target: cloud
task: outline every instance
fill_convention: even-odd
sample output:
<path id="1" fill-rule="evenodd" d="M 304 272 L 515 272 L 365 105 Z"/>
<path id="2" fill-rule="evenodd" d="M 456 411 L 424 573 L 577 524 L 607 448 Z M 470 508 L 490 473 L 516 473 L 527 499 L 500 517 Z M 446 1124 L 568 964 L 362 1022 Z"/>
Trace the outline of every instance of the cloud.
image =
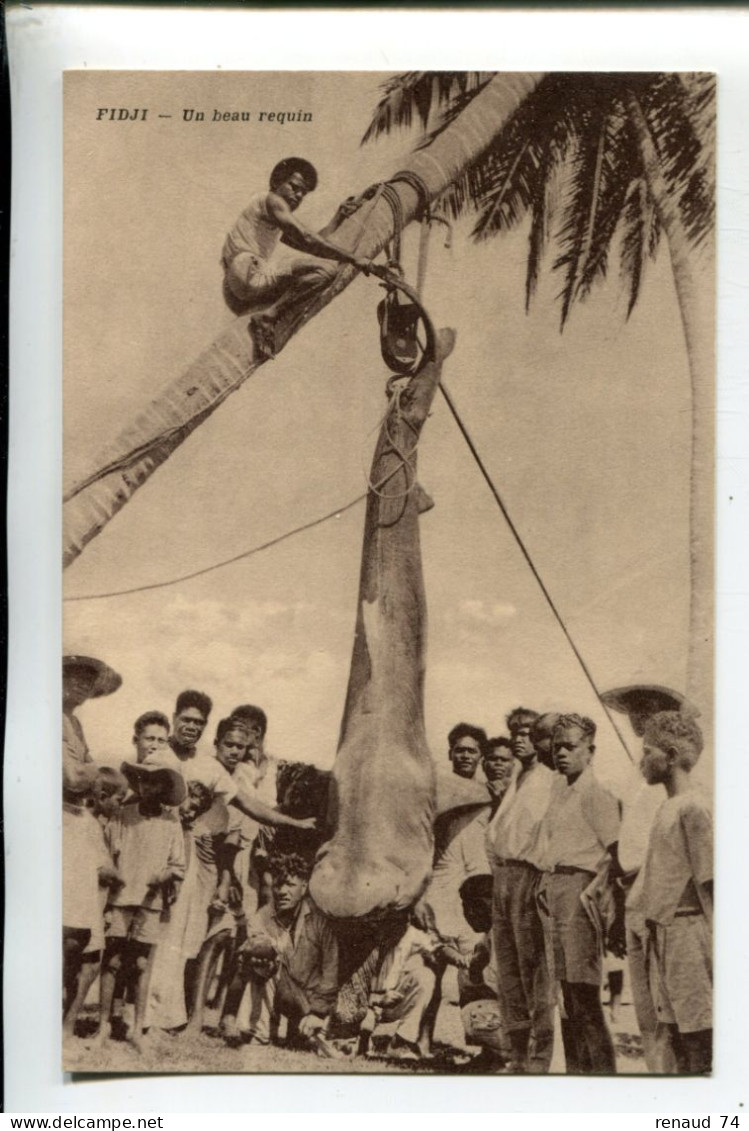
<path id="1" fill-rule="evenodd" d="M 490 603 L 474 599 L 465 599 L 459 603 L 459 612 L 461 619 L 492 626 L 498 626 L 511 620 L 517 613 L 516 607 L 510 603 L 504 602 L 498 602 Z"/>
<path id="2" fill-rule="evenodd" d="M 157 608 L 147 599 L 129 604 L 126 615 L 95 605 L 72 608 L 66 618 L 66 648 L 101 657 L 123 676 L 123 687 L 112 697 L 87 703 L 81 711 L 87 739 L 96 757 L 115 764 L 129 753 L 133 720 L 146 709 L 157 708 L 171 714 L 176 693 L 187 686 L 205 690 L 214 700 L 214 716 L 203 744 L 209 749 L 215 720 L 241 701 L 259 702 L 271 718 L 272 747 L 286 756 L 307 757 L 328 766 L 332 760 L 346 685 L 351 647 L 351 618 L 331 615 L 331 610 L 305 601 L 256 600 L 248 595 L 230 603 L 215 599 L 193 600 L 178 593 Z"/>

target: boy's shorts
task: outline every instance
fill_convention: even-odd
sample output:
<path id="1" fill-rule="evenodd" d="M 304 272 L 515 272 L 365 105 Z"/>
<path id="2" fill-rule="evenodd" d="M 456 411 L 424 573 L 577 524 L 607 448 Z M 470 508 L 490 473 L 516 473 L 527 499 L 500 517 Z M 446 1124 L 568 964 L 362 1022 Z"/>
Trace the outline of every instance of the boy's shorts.
<path id="1" fill-rule="evenodd" d="M 581 900 L 582 893 L 591 881 L 591 873 L 579 871 L 572 874 L 550 874 L 544 894 L 548 903 L 550 923 L 551 958 L 553 967 L 553 977 L 558 981 L 597 985 L 602 983 L 602 952 L 595 929 Z"/>
<path id="2" fill-rule="evenodd" d="M 108 912 L 109 922 L 106 929 L 106 935 L 108 939 L 124 939 L 149 945 L 153 945 L 158 942 L 162 931 L 161 912 L 155 909 L 136 906 L 115 906 L 110 908 Z"/>
<path id="3" fill-rule="evenodd" d="M 712 1028 L 712 950 L 710 929 L 704 915 L 699 913 L 676 917 L 668 926 L 650 925 L 646 956 L 649 983 L 658 1021 L 663 1024 L 676 1025 L 680 1032 L 696 1032 Z"/>
<path id="4" fill-rule="evenodd" d="M 260 303 L 273 300 L 279 290 L 279 277 L 269 264 L 248 252 L 241 252 L 225 264 L 225 286 L 234 298 L 242 303 Z"/>
<path id="5" fill-rule="evenodd" d="M 303 268 L 318 273 L 321 282 L 333 278 L 340 264 L 302 253 L 277 256 L 272 263 L 247 252 L 240 252 L 230 260 L 224 262 L 224 297 L 231 309 L 236 313 L 242 309 L 269 303 L 280 297 L 296 272 Z"/>

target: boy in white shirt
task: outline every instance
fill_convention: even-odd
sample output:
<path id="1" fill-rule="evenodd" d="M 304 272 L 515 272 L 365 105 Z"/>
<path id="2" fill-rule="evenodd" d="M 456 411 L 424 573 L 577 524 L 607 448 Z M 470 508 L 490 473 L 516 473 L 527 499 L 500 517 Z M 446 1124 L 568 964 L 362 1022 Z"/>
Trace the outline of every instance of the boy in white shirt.
<path id="1" fill-rule="evenodd" d="M 99 769 L 90 763 L 63 774 L 63 889 L 62 893 L 63 951 L 63 1037 L 68 1038 L 74 1035 L 76 1020 L 99 970 L 104 940 L 103 901 L 102 887 L 116 884 L 117 878 L 100 823 L 86 804 Z"/>
<path id="2" fill-rule="evenodd" d="M 335 264 L 350 264 L 368 274 L 373 266 L 370 260 L 358 256 L 330 242 L 327 235 L 337 222 L 354 209 L 354 203 L 350 201 L 341 206 L 332 224 L 317 235 L 293 216 L 304 198 L 317 187 L 317 171 L 308 160 L 290 156 L 278 163 L 271 172 L 268 189 L 254 195 L 226 236 L 221 259 L 224 270 L 224 297 L 234 313 L 270 303 L 264 311 L 250 318 L 249 327 L 258 355 L 272 359 L 276 350 L 274 322 L 291 303 L 304 293 L 312 294 L 331 281 L 335 273 Z M 300 254 L 278 262 L 277 251 L 279 243 L 287 244 Z"/>
<path id="3" fill-rule="evenodd" d="M 120 973 L 133 984 L 135 1003 L 135 1018 L 130 1039 L 136 1050 L 141 1051 L 151 953 L 161 935 L 170 904 L 176 898 L 175 889 L 184 876 L 185 868 L 184 836 L 178 818 L 168 809 L 180 805 L 185 796 L 185 784 L 178 771 L 158 765 L 123 762 L 121 769 L 136 797 L 111 818 L 105 833 L 105 839 L 121 880 L 121 885 L 110 893 L 106 945 L 102 973 L 100 1042 L 106 1037 L 116 982 Z"/>
<path id="4" fill-rule="evenodd" d="M 611 857 L 615 876 L 620 874 L 617 855 L 620 821 L 618 800 L 596 779 L 591 765 L 596 727 L 592 720 L 576 714 L 561 715 L 554 730 L 551 751 L 557 773 L 544 823 L 545 829 L 544 859 L 548 873 L 541 890 L 541 902 L 547 904 L 550 923 L 550 962 L 555 980 L 561 987 L 565 1017 L 562 1029 L 567 1073 L 616 1073 L 613 1043 L 605 1021 L 601 1001 L 603 944 L 580 897 Z M 623 954 L 624 900 L 622 889 L 616 889 L 617 917 L 609 937 L 609 948 L 615 953 Z"/>

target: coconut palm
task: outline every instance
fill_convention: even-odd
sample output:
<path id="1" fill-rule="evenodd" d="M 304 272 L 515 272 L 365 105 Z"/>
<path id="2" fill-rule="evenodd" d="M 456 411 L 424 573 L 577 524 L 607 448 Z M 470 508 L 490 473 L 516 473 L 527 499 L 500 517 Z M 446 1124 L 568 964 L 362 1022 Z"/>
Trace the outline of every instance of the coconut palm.
<path id="1" fill-rule="evenodd" d="M 114 441 L 92 461 L 92 471 L 65 489 L 63 563 L 68 566 L 184 440 L 258 369 L 263 360 L 255 357 L 245 318 L 239 318 L 213 342 L 188 370 L 166 385 Z M 415 152 L 404 168 L 420 177 L 430 203 L 459 178 L 461 170 L 491 143 L 499 123 L 507 121 L 543 76 L 536 74 L 520 73 L 481 79 L 480 90 L 466 80 L 465 94 L 477 93 L 453 130 L 445 130 L 426 151 Z M 383 196 L 378 196 L 341 224 L 333 237 L 341 247 L 372 257 L 394 238 L 394 212 Z M 278 349 L 355 278 L 356 270 L 344 266 L 327 288 L 306 302 L 300 301 L 276 335 Z M 394 183 L 404 224 L 413 219 L 422 205 L 418 190 L 404 180 Z"/>
<path id="2" fill-rule="evenodd" d="M 702 641 L 701 660 L 690 655 L 690 673 L 710 671 L 712 563 L 706 516 L 711 510 L 712 422 L 712 306 L 694 282 L 703 273 L 698 257 L 707 254 L 710 244 L 712 201 L 711 138 L 713 88 L 709 77 L 648 75 L 615 76 L 412 72 L 389 81 L 368 133 L 369 138 L 418 120 L 426 130 L 437 110 L 441 117 L 406 164 L 424 183 L 430 203 L 440 198 L 457 214 L 470 204 L 479 207 L 478 239 L 509 228 L 528 212 L 532 215 L 526 293 L 531 298 L 553 216 L 563 217 L 557 270 L 563 272 L 562 318 L 606 271 L 614 231 L 621 229 L 622 266 L 630 288 L 630 311 L 636 301 L 646 258 L 655 252 L 659 228 L 667 233 L 684 323 L 692 373 L 694 433 L 692 491 L 692 650 Z M 255 355 L 243 320 L 239 320 L 211 344 L 187 371 L 171 382 L 93 463 L 93 471 L 66 491 L 64 513 L 64 564 L 69 564 L 182 442 L 263 363 Z M 392 239 L 395 223 L 390 206 L 381 198 L 369 207 L 363 223 L 359 213 L 339 226 L 334 239 L 342 246 L 373 256 Z M 277 335 L 281 345 L 354 279 L 354 271 L 345 267 L 327 289 L 295 311 Z M 422 202 L 412 185 L 401 181 L 396 185 L 405 224 L 415 217 Z M 565 193 L 561 170 L 574 173 Z"/>
<path id="3" fill-rule="evenodd" d="M 640 293 L 646 262 L 657 254 L 661 232 L 666 236 L 689 360 L 692 402 L 692 460 L 690 502 L 691 601 L 687 687 L 692 698 L 709 703 L 712 665 L 712 540 L 713 374 L 713 301 L 703 284 L 711 269 L 714 204 L 714 78 L 709 75 L 652 74 L 548 74 L 537 84 L 507 121 L 497 122 L 493 140 L 468 163 L 442 196 L 443 207 L 454 217 L 476 212 L 473 239 L 484 240 L 509 230 L 530 216 L 526 279 L 526 305 L 532 300 L 545 252 L 556 247 L 552 270 L 561 275 L 560 310 L 563 329 L 575 302 L 583 299 L 608 272 L 613 250 L 618 249 L 621 275 L 628 290 L 628 318 Z M 389 79 L 363 142 L 419 121 L 424 135 L 419 145 L 427 151 L 457 126 L 493 77 L 482 73 L 411 72 Z"/>

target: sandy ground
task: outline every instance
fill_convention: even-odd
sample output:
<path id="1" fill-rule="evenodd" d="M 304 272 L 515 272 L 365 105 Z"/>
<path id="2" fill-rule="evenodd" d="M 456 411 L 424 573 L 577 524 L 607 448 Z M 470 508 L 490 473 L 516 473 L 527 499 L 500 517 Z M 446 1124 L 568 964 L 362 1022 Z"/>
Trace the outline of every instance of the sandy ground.
<path id="1" fill-rule="evenodd" d="M 217 1036 L 205 1031 L 197 1037 L 182 1032 L 173 1036 L 160 1030 L 148 1034 L 143 1052 L 139 1054 L 125 1041 L 107 1041 L 100 1050 L 87 1038 L 73 1038 L 63 1048 L 64 1068 L 76 1074 L 187 1073 L 369 1073 L 428 1074 L 463 1073 L 475 1049 L 467 1049 L 464 1041 L 455 983 L 448 975 L 445 980 L 445 993 L 436 1028 L 437 1055 L 434 1060 L 420 1063 L 399 1063 L 380 1057 L 363 1057 L 329 1060 L 310 1052 L 252 1045 L 231 1049 Z M 633 1010 L 625 988 L 624 1002 L 620 1007 L 616 1023 L 610 1025 L 617 1056 L 617 1072 L 621 1074 L 643 1074 L 646 1070 Z M 558 1019 L 551 1073 L 563 1074 L 565 1069 Z M 95 1014 L 92 1010 L 87 1019 L 92 1022 Z"/>

